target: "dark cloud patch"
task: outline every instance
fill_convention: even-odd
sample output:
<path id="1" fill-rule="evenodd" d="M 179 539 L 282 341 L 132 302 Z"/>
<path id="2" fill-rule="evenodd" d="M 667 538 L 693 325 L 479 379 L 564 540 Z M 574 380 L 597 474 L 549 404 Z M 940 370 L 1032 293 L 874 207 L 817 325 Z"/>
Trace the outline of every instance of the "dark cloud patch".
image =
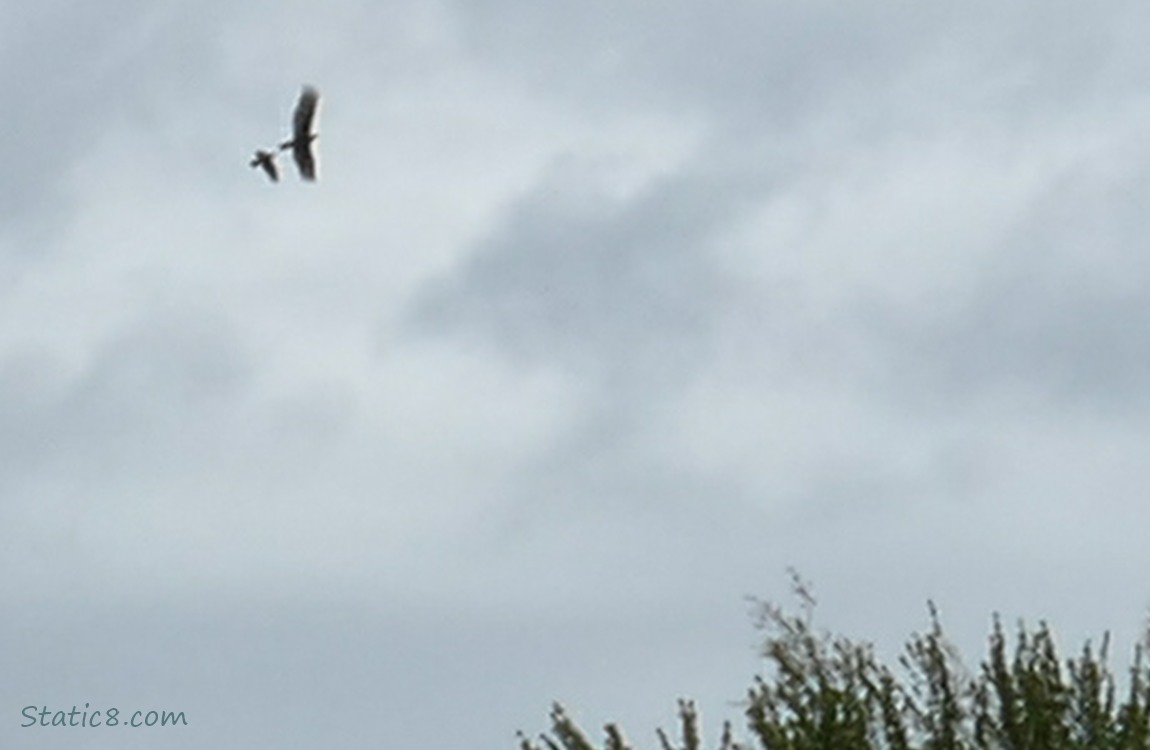
<path id="1" fill-rule="evenodd" d="M 1118 170 L 1105 158 L 1087 159 L 1055 181 L 1023 207 L 971 280 L 970 288 L 954 288 L 954 296 L 927 310 L 896 309 L 872 300 L 855 310 L 887 359 L 886 375 L 905 397 L 915 392 L 930 400 L 963 403 L 989 395 L 1015 394 L 1025 399 L 1039 398 L 1055 408 L 1088 408 L 1113 413 L 1146 408 L 1150 386 L 1150 257 L 1145 253 L 1144 218 L 1145 197 L 1150 195 L 1150 177 L 1139 161 L 1124 162 Z"/>
<path id="2" fill-rule="evenodd" d="M 629 199 L 615 199 L 596 191 L 573 190 L 561 184 L 543 184 L 510 211 L 499 229 L 477 245 L 468 259 L 445 277 L 432 284 L 418 297 L 410 317 L 414 328 L 425 332 L 477 337 L 520 360 L 605 368 L 609 373 L 670 374 L 701 354 L 731 282 L 718 271 L 710 252 L 715 233 L 732 221 L 743 203 L 732 185 L 693 174 L 680 174 L 660 180 Z"/>
<path id="3" fill-rule="evenodd" d="M 668 509 L 678 507 L 690 516 L 693 493 L 717 489 L 714 483 L 698 481 L 647 450 L 648 430 L 678 391 L 706 366 L 740 280 L 728 276 L 718 259 L 723 234 L 756 199 L 760 188 L 745 178 L 687 169 L 654 181 L 634 195 L 620 198 L 559 175 L 539 186 L 507 213 L 501 227 L 477 244 L 465 262 L 425 288 L 410 310 L 409 330 L 417 334 L 476 341 L 523 365 L 567 368 L 593 387 L 570 428 L 526 466 L 495 525 L 544 524 L 548 517 L 619 512 L 623 506 L 637 507 L 639 518 L 651 512 L 663 519 L 684 517 Z"/>
<path id="4" fill-rule="evenodd" d="M 102 348 L 92 363 L 83 381 L 70 397 L 69 411 L 86 416 L 94 424 L 172 424 L 216 407 L 235 396 L 244 382 L 246 370 L 239 343 L 225 322 L 197 316 L 181 316 L 150 321 L 113 339 Z"/>
<path id="5" fill-rule="evenodd" d="M 950 406 L 984 398 L 1012 395 L 1024 402 L 1037 399 L 1057 408 L 1084 407 L 1118 413 L 1148 406 L 1150 347 L 1150 292 L 1123 293 L 1068 278 L 1038 276 L 1009 279 L 984 290 L 959 313 L 932 320 L 907 318 L 881 323 L 889 357 L 886 372 L 900 399 L 914 395 L 927 401 Z"/>
<path id="6" fill-rule="evenodd" d="M 214 433 L 229 422 L 228 414 L 248 387 L 251 370 L 245 351 L 227 322 L 208 315 L 161 315 L 122 332 L 100 345 L 79 375 L 66 375 L 61 363 L 45 353 L 32 350 L 7 353 L 0 361 L 0 462 L 9 478 L 46 465 L 63 472 L 154 470 L 184 466 L 219 449 L 221 436 Z"/>
<path id="7" fill-rule="evenodd" d="M 154 129 L 164 106 L 218 80 L 218 65 L 212 48 L 213 30 L 208 12 L 192 17 L 174 3 L 149 3 L 136 0 L 112 0 L 99 6 L 78 6 L 61 2 L 41 3 L 23 10 L 13 19 L 0 55 L 0 77 L 9 105 L 6 109 L 6 136 L 0 144 L 0 155 L 8 177 L 0 183 L 0 240 L 6 240 L 2 253 L 21 258 L 43 252 L 48 238 L 72 208 L 73 196 L 68 183 L 70 172 L 88 151 L 99 145 L 107 129 L 133 122 Z"/>

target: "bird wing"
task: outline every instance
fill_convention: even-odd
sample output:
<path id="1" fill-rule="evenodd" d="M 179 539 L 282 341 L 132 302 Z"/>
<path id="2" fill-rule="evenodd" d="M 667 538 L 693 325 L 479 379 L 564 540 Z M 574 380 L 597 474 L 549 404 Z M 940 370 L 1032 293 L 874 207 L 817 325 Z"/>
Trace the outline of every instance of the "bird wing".
<path id="1" fill-rule="evenodd" d="M 307 137 L 301 140 L 297 138 L 292 144 L 292 154 L 302 178 L 311 181 L 316 180 L 315 161 L 311 148 L 311 138 Z"/>
<path id="2" fill-rule="evenodd" d="M 293 115 L 293 139 L 297 142 L 306 141 L 310 135 L 312 124 L 319 98 L 319 93 L 314 87 L 305 86 L 302 91 Z"/>

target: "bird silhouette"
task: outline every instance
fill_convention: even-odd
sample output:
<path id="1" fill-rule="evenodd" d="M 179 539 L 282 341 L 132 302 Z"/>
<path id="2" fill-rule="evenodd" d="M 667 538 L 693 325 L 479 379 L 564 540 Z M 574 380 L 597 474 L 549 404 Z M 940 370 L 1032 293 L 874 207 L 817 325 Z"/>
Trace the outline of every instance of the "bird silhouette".
<path id="1" fill-rule="evenodd" d="M 277 152 L 257 149 L 250 163 L 251 168 L 261 167 L 272 182 L 278 182 L 279 178 L 277 166 L 274 160 Z"/>
<path id="2" fill-rule="evenodd" d="M 316 162 L 311 143 L 318 137 L 312 130 L 320 93 L 314 87 L 304 85 L 294 111 L 292 123 L 292 138 L 269 150 L 257 149 L 249 163 L 252 168 L 261 168 L 272 182 L 279 182 L 279 172 L 275 159 L 279 151 L 290 149 L 301 178 L 307 181 L 316 181 Z"/>
<path id="3" fill-rule="evenodd" d="M 316 164 L 311 145 L 318 135 L 311 131 L 320 94 L 314 87 L 304 86 L 295 109 L 293 117 L 293 131 L 291 139 L 280 144 L 280 150 L 291 149 L 292 155 L 302 179 L 313 182 L 316 178 Z"/>

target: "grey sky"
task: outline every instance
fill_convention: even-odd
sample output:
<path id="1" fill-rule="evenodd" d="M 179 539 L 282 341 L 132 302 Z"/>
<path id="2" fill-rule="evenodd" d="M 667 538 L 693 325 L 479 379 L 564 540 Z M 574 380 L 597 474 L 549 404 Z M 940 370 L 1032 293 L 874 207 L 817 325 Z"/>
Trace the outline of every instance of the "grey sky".
<path id="1" fill-rule="evenodd" d="M 0 191 L 0 622 L 0 745 L 26 748 L 467 746 L 514 748 L 516 730 L 544 730 L 550 701 L 560 699 L 589 730 L 617 719 L 639 746 L 673 723 L 676 697 L 698 698 L 711 731 L 730 718 L 758 666 L 745 595 L 786 600 L 790 565 L 814 582 L 823 623 L 892 650 L 924 623 L 929 598 L 973 662 L 993 613 L 1051 621 L 1069 647 L 1112 628 L 1126 645 L 1147 618 L 1150 338 L 1145 198 L 1150 195 L 1150 11 L 1138 3 L 971 2 L 955 10 L 908 2 L 668 2 L 362 2 L 107 2 L 91 7 L 55 1 L 1 9 L 0 73 L 11 107 Z M 269 182 L 245 165 L 251 151 L 284 137 L 300 85 L 319 87 L 319 183 Z M 22 730 L 22 707 L 83 705 L 185 710 L 187 730 Z"/>

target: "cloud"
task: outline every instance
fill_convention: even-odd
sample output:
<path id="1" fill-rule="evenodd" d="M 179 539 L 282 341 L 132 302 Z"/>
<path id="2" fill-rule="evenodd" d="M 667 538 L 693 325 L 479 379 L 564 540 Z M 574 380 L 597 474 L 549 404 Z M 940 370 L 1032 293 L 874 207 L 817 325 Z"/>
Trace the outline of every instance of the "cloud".
<path id="1" fill-rule="evenodd" d="M 49 354 L 35 350 L 9 353 L 4 359 L 4 396 L 2 401 L 6 424 L 20 426 L 5 433 L 9 438 L 24 437 L 9 447 L 22 456 L 19 465 L 64 459 L 64 464 L 55 468 L 66 472 L 70 462 L 64 457 L 86 455 L 98 466 L 118 463 L 112 456 L 128 457 L 134 449 L 169 443 L 199 433 L 196 425 L 243 396 L 250 378 L 242 349 L 225 323 L 202 315 L 176 315 L 146 321 L 101 344 L 78 375 L 66 375 Z M 17 466 L 10 466 L 9 477 L 16 472 Z"/>
<path id="2" fill-rule="evenodd" d="M 1136 150 L 1134 128 L 1146 118 L 1136 108 L 1116 123 L 1105 118 L 1063 129 L 1055 125 L 996 170 L 987 165 L 976 185 L 991 200 L 1004 201 L 1010 211 L 982 210 L 949 227 L 932 216 L 931 224 L 961 238 L 946 255 L 933 255 L 935 266 L 922 266 L 904 280 L 920 284 L 920 296 L 906 296 L 907 283 L 891 293 L 860 295 L 849 308 L 880 356 L 876 370 L 903 398 L 915 393 L 938 403 L 965 404 L 1010 393 L 1026 399 L 1039 399 L 1051 409 L 1099 409 L 1112 414 L 1141 405 L 1142 382 L 1137 364 L 1147 353 L 1147 333 L 1140 323 L 1148 266 L 1139 249 L 1138 196 L 1147 190 L 1143 156 Z M 924 246 L 899 238 L 911 252 L 938 252 L 939 242 Z"/>
<path id="3" fill-rule="evenodd" d="M 688 367 L 704 346 L 725 282 L 707 255 L 709 239 L 738 211 L 739 197 L 727 187 L 690 174 L 661 178 L 629 198 L 617 200 L 554 175 L 511 209 L 500 228 L 479 243 L 463 264 L 429 286 L 416 302 L 412 314 L 413 325 L 433 332 L 477 336 L 515 359 L 571 365 L 589 364 L 653 376 L 655 367 Z"/>
<path id="4" fill-rule="evenodd" d="M 112 1 L 97 8 L 78 8 L 52 1 L 14 15 L 2 56 L 4 87 L 10 102 L 7 126 L 9 136 L 0 147 L 0 154 L 11 177 L 0 186 L 0 218 L 4 218 L 4 253 L 8 258 L 35 255 L 47 248 L 48 241 L 81 199 L 71 190 L 70 177 L 76 161 L 101 141 L 107 130 L 135 117 L 155 116 L 154 101 L 173 94 L 173 83 L 180 80 L 186 93 L 195 81 L 180 71 L 197 70 L 204 79 L 211 77 L 211 49 L 196 32 L 211 31 L 188 21 L 175 3 L 140 3 L 133 0 Z"/>
<path id="5" fill-rule="evenodd" d="M 1014 481 L 1024 496 L 1028 480 L 1006 467 L 1025 447 L 998 456 L 984 435 L 1006 425 L 1026 433 L 1032 409 L 1118 387 L 1116 404 L 1135 391 L 1142 335 L 1122 322 L 1141 304 L 1136 282 L 1116 295 L 1111 282 L 1135 256 L 1136 238 L 1110 229 L 1100 250 L 1084 251 L 1096 228 L 1135 226 L 1129 203 L 1099 197 L 1140 193 L 1134 138 L 1143 117 L 1137 101 L 1104 114 L 1082 115 L 1066 105 L 1094 97 L 1085 80 L 1112 79 L 1106 56 L 1088 58 L 1082 80 L 1058 82 L 1038 64 L 1063 44 L 1093 46 L 1062 18 L 1053 30 L 1054 46 L 1011 50 L 1016 28 L 993 30 L 1006 11 L 958 19 L 921 10 L 883 29 L 883 12 L 860 11 L 831 19 L 817 9 L 772 17 L 780 29 L 810 29 L 814 41 L 843 34 L 849 44 L 811 44 L 828 58 L 815 60 L 801 43 L 762 53 L 761 70 L 778 72 L 791 53 L 817 85 L 757 134 L 737 124 L 749 114 L 716 88 L 628 75 L 614 91 L 647 85 L 662 95 L 687 96 L 726 125 L 708 130 L 690 159 L 631 193 L 613 194 L 593 166 L 557 167 L 505 213 L 494 230 L 468 248 L 465 259 L 415 297 L 412 331 L 456 341 L 480 341 L 513 363 L 562 367 L 596 385 L 569 432 L 521 474 L 523 493 L 507 512 L 532 527 L 553 529 L 600 512 L 619 520 L 651 500 L 685 529 L 690 506 L 707 498 L 730 514 L 800 523 L 845 524 L 874 512 L 893 523 L 911 506 L 971 508 Z M 600 44 L 604 58 L 642 73 L 637 12 L 565 9 L 570 19 L 490 5 L 463 12 L 475 41 L 507 40 L 476 52 L 485 59 L 547 59 L 531 70 L 567 95 L 595 97 L 574 80 L 596 72 L 573 61 Z M 754 89 L 736 32 L 721 34 L 737 53 L 713 57 L 713 74 L 748 96 Z M 651 43 L 673 45 L 675 26 L 695 8 L 680 18 L 645 17 Z M 570 41 L 534 44 L 542 25 L 574 29 Z M 892 41 L 874 64 L 860 62 L 864 50 L 883 47 Z M 720 23 L 759 30 L 736 12 Z M 546 509 L 533 512 L 527 497 L 549 497 Z M 1027 400 L 1000 412 L 1013 393 Z M 745 106 L 768 109 L 769 94 Z M 1081 285 L 1085 266 L 1097 284 Z"/>

